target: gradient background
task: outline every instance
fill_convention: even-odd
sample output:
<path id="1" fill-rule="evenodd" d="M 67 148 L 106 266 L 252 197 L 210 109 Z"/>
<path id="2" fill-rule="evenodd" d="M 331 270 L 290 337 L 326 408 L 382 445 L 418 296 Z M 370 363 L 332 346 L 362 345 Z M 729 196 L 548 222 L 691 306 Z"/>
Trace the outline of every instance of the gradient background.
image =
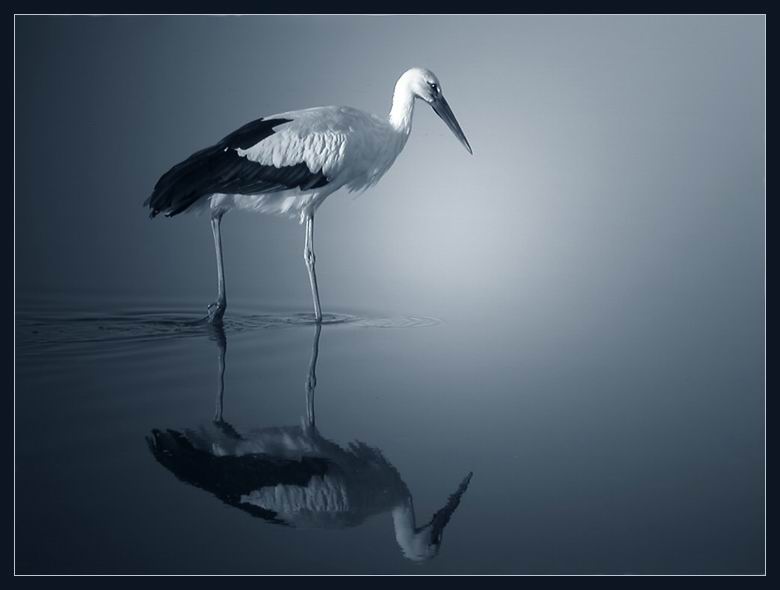
<path id="1" fill-rule="evenodd" d="M 413 134 L 403 154 L 378 186 L 355 201 L 350 195 L 334 195 L 319 211 L 316 240 L 323 306 L 368 304 L 418 313 L 436 313 L 443 301 L 467 309 L 511 306 L 556 323 L 562 309 L 576 308 L 582 320 L 595 323 L 638 311 L 631 305 L 673 306 L 681 298 L 696 298 L 711 312 L 739 297 L 749 297 L 757 320 L 762 302 L 765 115 L 765 19 L 761 17 L 644 16 L 354 17 L 25 17 L 17 18 L 17 181 L 16 204 L 18 292 L 42 289 L 197 294 L 210 303 L 215 291 L 213 248 L 207 220 L 192 216 L 151 222 L 141 205 L 159 176 L 175 163 L 257 116 L 323 104 L 345 104 L 379 113 L 388 112 L 394 80 L 408 67 L 421 64 L 435 71 L 476 153 L 470 157 L 426 105 L 417 105 Z M 301 229 L 285 219 L 233 214 L 224 220 L 226 271 L 230 298 L 309 303 Z"/>
<path id="2" fill-rule="evenodd" d="M 393 84 L 406 68 L 417 65 L 433 69 L 475 152 L 471 157 L 425 104 L 418 104 L 411 139 L 383 181 L 361 197 L 333 194 L 317 213 L 316 249 L 323 311 L 434 316 L 444 324 L 430 331 L 350 333 L 324 329 L 321 387 L 330 387 L 327 424 L 338 436 L 360 435 L 384 449 L 432 509 L 444 494 L 437 483 L 458 481 L 468 468 L 477 473 L 440 557 L 425 571 L 757 573 L 763 566 L 764 436 L 766 19 L 762 16 L 499 16 L 449 17 L 16 17 L 16 250 L 17 306 L 45 297 L 97 305 L 196 301 L 203 310 L 216 294 L 214 254 L 207 218 L 186 215 L 150 221 L 141 203 L 167 168 L 255 117 L 323 104 L 344 104 L 378 113 L 389 112 Z M 170 485 L 172 497 L 183 486 L 153 465 L 141 443 L 148 428 L 202 418 L 213 394 L 205 390 L 198 411 L 155 393 L 155 383 L 189 378 L 188 392 L 213 379 L 213 342 L 176 361 L 175 350 L 143 351 L 145 366 L 81 361 L 47 365 L 76 375 L 51 377 L 37 360 L 21 371 L 16 421 L 29 459 L 20 458 L 22 562 L 33 571 L 73 568 L 102 550 L 106 571 L 122 571 L 121 551 L 148 551 L 131 566 L 228 568 L 229 559 L 169 538 L 167 566 L 153 544 L 165 531 L 128 550 L 120 537 L 56 535 L 78 529 L 39 492 L 69 481 L 73 515 L 82 509 L 99 533 L 105 517 L 81 505 L 82 484 L 71 475 L 50 475 L 67 466 L 27 467 L 47 460 L 36 431 L 64 429 L 59 416 L 106 418 L 105 392 L 114 392 L 117 425 L 126 420 L 135 481 Z M 229 305 L 280 306 L 310 312 L 301 227 L 287 219 L 232 213 L 222 223 Z M 299 399 L 260 402 L 235 385 L 253 388 L 263 362 L 269 384 L 303 383 L 311 334 L 238 338 L 232 405 L 273 424 L 297 415 Z M 298 538 L 260 562 L 248 558 L 229 571 L 292 571 L 300 561 Z M 349 563 L 325 542 L 317 548 L 333 558 L 309 565 L 314 572 L 326 567 L 416 572 L 411 566 L 354 559 Z M 110 525 L 146 538 L 138 512 Z M 276 533 L 246 522 L 246 535 L 264 536 L 271 548 Z M 80 390 L 84 405 L 54 395 Z M 373 545 L 350 536 L 357 552 Z M 82 459 L 83 480 L 90 478 L 90 463 Z M 46 534 L 53 547 L 37 546 Z"/>

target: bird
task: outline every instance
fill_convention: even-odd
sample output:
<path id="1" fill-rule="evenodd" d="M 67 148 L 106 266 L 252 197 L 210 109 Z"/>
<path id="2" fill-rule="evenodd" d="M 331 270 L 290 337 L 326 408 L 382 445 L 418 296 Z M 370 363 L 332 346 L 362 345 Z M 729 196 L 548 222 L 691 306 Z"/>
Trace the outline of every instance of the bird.
<path id="1" fill-rule="evenodd" d="M 206 319 L 211 323 L 221 323 L 227 304 L 221 233 L 221 222 L 224 214 L 233 209 L 279 215 L 298 220 L 305 228 L 304 255 L 313 301 L 315 322 L 320 323 L 323 318 L 315 269 L 314 232 L 315 213 L 328 196 L 342 189 L 351 192 L 362 192 L 376 184 L 392 165 L 405 146 L 410 135 L 416 100 L 426 102 L 446 124 L 469 153 L 473 151 L 443 93 L 440 81 L 430 69 L 415 67 L 404 72 L 395 84 L 390 112 L 385 118 L 348 106 L 325 106 L 285 112 L 256 119 L 234 131 L 215 144 L 194 153 L 161 176 L 143 205 L 148 208 L 152 218 L 160 214 L 171 217 L 187 212 L 209 213 L 216 256 L 218 280 L 217 301 L 209 305 Z"/>
<path id="2" fill-rule="evenodd" d="M 314 399 L 321 324 L 317 324 L 306 383 L 306 414 L 300 426 L 267 427 L 240 432 L 223 418 L 226 338 L 223 326 L 213 326 L 219 350 L 216 413 L 210 422 L 192 429 L 154 429 L 145 438 L 153 457 L 180 480 L 211 493 L 226 504 L 271 523 L 296 528 L 316 528 L 341 529 L 357 526 L 371 516 L 389 512 L 392 516 L 395 537 L 403 556 L 413 561 L 422 562 L 435 557 L 440 549 L 444 530 L 458 506 L 471 481 L 472 473 L 468 473 L 442 507 L 422 527 L 417 521 L 411 492 L 398 471 L 379 449 L 358 441 L 342 446 L 321 435 L 315 422 Z"/>

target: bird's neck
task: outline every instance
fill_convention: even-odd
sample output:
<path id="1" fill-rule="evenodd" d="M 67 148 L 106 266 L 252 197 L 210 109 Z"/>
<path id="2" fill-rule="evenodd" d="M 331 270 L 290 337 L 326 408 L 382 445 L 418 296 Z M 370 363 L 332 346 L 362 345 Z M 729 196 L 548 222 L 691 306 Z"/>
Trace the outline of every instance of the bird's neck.
<path id="1" fill-rule="evenodd" d="M 432 537 L 432 528 L 428 525 L 417 528 L 413 505 L 410 496 L 406 502 L 396 507 L 392 513 L 394 524 L 396 540 L 404 556 L 415 561 L 424 561 L 436 555 L 438 549 Z"/>
<path id="2" fill-rule="evenodd" d="M 392 516 L 394 524 L 396 539 L 400 547 L 405 550 L 411 547 L 416 531 L 416 519 L 411 497 L 406 498 L 392 510 Z"/>
<path id="3" fill-rule="evenodd" d="M 395 90 L 393 98 L 392 108 L 389 114 L 389 121 L 392 127 L 398 132 L 406 136 L 410 133 L 414 108 L 415 96 L 404 86 L 400 85 Z"/>

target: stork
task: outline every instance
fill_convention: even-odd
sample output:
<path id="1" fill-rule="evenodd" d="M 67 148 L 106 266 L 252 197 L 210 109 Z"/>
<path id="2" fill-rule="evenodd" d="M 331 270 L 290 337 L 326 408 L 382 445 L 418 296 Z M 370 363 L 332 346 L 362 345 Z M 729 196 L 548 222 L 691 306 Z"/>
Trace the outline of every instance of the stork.
<path id="1" fill-rule="evenodd" d="M 221 325 L 213 326 L 219 350 L 216 414 L 212 422 L 195 429 L 180 431 L 154 429 L 146 440 L 155 459 L 182 481 L 210 492 L 225 503 L 272 523 L 300 528 L 345 528 L 357 525 L 373 515 L 391 512 L 396 540 L 404 556 L 414 561 L 425 561 L 437 555 L 441 545 L 443 531 L 468 487 L 472 474 L 468 474 L 440 510 L 423 526 L 418 525 L 411 493 L 400 474 L 379 449 L 357 441 L 343 447 L 322 436 L 315 424 L 314 397 L 321 325 L 317 324 L 306 383 L 306 414 L 301 426 L 271 427 L 240 432 L 223 419 L 226 337 Z"/>
<path id="2" fill-rule="evenodd" d="M 214 324 L 221 322 L 227 306 L 221 235 L 221 219 L 227 211 L 234 209 L 281 215 L 298 219 L 305 227 L 304 257 L 312 294 L 316 323 L 323 321 L 315 268 L 314 233 L 314 214 L 328 196 L 342 188 L 350 192 L 363 191 L 377 183 L 394 162 L 404 147 L 411 131 L 415 100 L 419 99 L 429 104 L 471 154 L 472 149 L 442 92 L 440 81 L 429 69 L 411 68 L 399 78 L 394 89 L 391 111 L 387 117 L 380 117 L 351 107 L 329 106 L 280 113 L 249 122 L 210 147 L 200 150 L 173 167 L 158 180 L 151 195 L 144 203 L 153 218 L 162 212 L 168 218 L 184 212 L 208 212 L 216 253 L 218 280 L 217 301 L 209 305 L 207 319 Z"/>

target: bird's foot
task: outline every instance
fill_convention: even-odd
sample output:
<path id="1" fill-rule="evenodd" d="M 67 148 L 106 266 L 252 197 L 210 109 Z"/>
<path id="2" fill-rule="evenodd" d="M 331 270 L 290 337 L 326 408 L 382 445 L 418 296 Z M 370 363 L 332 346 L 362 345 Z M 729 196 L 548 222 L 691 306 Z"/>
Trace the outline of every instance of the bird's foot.
<path id="1" fill-rule="evenodd" d="M 221 324 L 226 308 L 226 304 L 221 302 L 216 302 L 210 304 L 207 309 L 207 319 L 209 323 L 216 324 Z"/>

